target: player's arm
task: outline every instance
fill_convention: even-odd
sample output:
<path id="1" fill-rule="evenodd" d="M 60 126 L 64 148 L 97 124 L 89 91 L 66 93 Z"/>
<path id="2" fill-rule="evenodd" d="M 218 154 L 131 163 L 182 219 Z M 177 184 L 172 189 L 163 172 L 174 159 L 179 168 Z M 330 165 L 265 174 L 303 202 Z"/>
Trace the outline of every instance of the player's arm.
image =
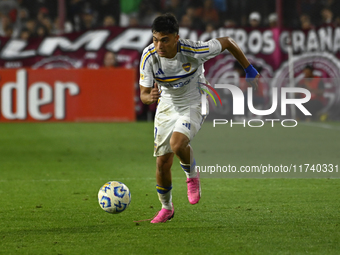
<path id="1" fill-rule="evenodd" d="M 230 52 L 241 65 L 244 69 L 246 73 L 246 78 L 248 82 L 252 85 L 254 89 L 257 89 L 258 85 L 258 79 L 260 75 L 257 71 L 250 63 L 241 49 L 233 39 L 229 37 L 224 37 L 220 38 L 216 38 L 220 43 L 222 47 L 221 53 L 222 52 L 226 49 Z"/>
<path id="2" fill-rule="evenodd" d="M 319 96 L 323 96 L 324 89 L 325 87 L 323 81 L 320 81 L 317 88 L 315 93 Z"/>
<path id="3" fill-rule="evenodd" d="M 157 83 L 155 83 L 155 85 L 153 88 L 149 87 L 145 87 L 141 85 L 140 86 L 140 95 L 141 101 L 145 104 L 149 105 L 154 103 L 157 102 L 160 96 Z"/>

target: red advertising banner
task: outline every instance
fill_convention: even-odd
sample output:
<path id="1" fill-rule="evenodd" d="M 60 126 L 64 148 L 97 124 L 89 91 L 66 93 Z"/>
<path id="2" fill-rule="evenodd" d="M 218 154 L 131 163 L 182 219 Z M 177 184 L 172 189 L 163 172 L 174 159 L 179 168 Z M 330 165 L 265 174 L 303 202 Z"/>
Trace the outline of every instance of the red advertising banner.
<path id="1" fill-rule="evenodd" d="M 43 70 L 21 69 L 14 69 L 0 70 L 0 122 L 10 122 L 59 121 L 135 121 L 135 101 L 134 103 L 135 91 L 134 86 L 136 74 L 134 69 L 115 68 L 109 69 L 97 69 L 99 70 L 83 69 L 72 69 L 68 70 L 60 69 Z"/>
<path id="2" fill-rule="evenodd" d="M 210 33 L 197 31 L 184 28 L 180 28 L 180 37 L 201 41 L 205 41 L 215 38 L 226 36 L 233 38 L 242 49 L 250 61 L 261 74 L 261 81 L 260 94 L 264 109 L 270 107 L 271 97 L 271 90 L 275 87 L 279 88 L 298 84 L 304 76 L 303 70 L 307 65 L 312 67 L 314 76 L 324 79 L 325 87 L 323 94 L 325 104 L 322 112 L 327 113 L 333 119 L 340 119 L 340 88 L 339 84 L 340 70 L 340 27 L 325 26 L 309 30 L 295 30 L 275 28 L 252 29 L 248 28 L 219 28 Z M 141 54 L 144 48 L 152 42 L 151 28 L 130 28 L 112 27 L 41 38 L 33 38 L 27 41 L 0 37 L 0 68 L 24 68 L 29 67 L 33 69 L 77 69 L 86 68 L 99 70 L 103 64 L 104 55 L 108 51 L 114 52 L 120 67 L 138 69 Z M 208 81 L 213 85 L 220 83 L 232 82 L 236 84 L 240 74 L 236 70 L 234 57 L 227 51 L 223 53 L 205 63 L 205 75 Z M 292 52 L 291 59 L 294 82 L 289 81 L 290 70 L 288 63 L 288 52 Z M 51 117 L 44 115 L 43 119 L 59 120 L 59 113 L 56 109 Z M 137 113 L 139 117 L 145 107 L 141 102 L 137 102 Z M 75 118 L 79 120 L 88 118 L 94 120 L 94 115 Z M 75 100 L 75 95 L 67 94 L 66 97 Z M 50 86 L 58 87 L 54 81 L 49 81 Z M 138 82 L 138 72 L 134 77 L 134 81 Z M 90 78 L 78 77 L 85 82 Z M 9 114 L 10 119 L 18 119 Z M 11 81 L 17 81 L 14 75 Z M 43 104 L 42 109 L 49 108 Z M 95 71 L 92 76 L 97 76 Z M 95 78 L 94 85 L 98 82 Z M 86 77 L 87 71 L 83 71 Z M 27 119 L 32 118 L 28 114 Z M 212 108 L 211 113 L 216 110 Z"/>
<path id="3" fill-rule="evenodd" d="M 117 59 L 121 66 L 127 67 L 138 66 L 140 55 L 144 48 L 152 42 L 152 34 L 150 28 L 130 28 L 112 27 L 110 28 L 92 30 L 42 38 L 33 38 L 27 41 L 0 37 L 0 68 L 11 68 L 32 67 L 33 69 L 40 68 L 91 68 L 96 69 L 103 65 L 103 59 L 106 51 L 111 51 L 117 53 Z M 289 40 L 294 55 L 298 56 L 305 53 L 326 52 L 335 56 L 340 57 L 340 27 L 333 27 L 329 26 L 308 30 L 291 30 L 275 28 L 268 29 L 230 28 L 220 28 L 210 33 L 191 30 L 184 28 L 180 28 L 180 37 L 194 40 L 205 41 L 214 38 L 228 36 L 233 38 L 247 55 L 251 55 L 262 60 L 271 67 L 273 71 L 277 70 L 288 58 L 288 54 Z"/>

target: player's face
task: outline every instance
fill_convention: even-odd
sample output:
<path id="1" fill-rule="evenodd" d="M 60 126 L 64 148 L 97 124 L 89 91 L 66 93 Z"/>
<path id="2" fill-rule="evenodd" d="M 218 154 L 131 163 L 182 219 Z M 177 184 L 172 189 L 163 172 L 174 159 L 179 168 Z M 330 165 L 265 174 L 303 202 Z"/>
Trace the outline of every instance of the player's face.
<path id="1" fill-rule="evenodd" d="M 313 78 L 313 74 L 312 70 L 308 69 L 309 68 L 305 68 L 303 71 L 305 77 L 303 78 Z"/>
<path id="2" fill-rule="evenodd" d="M 176 55 L 177 51 L 177 44 L 179 37 L 179 35 L 175 34 L 166 34 L 158 32 L 154 32 L 153 35 L 153 42 L 155 46 L 155 48 L 157 52 L 160 57 L 172 58 Z"/>

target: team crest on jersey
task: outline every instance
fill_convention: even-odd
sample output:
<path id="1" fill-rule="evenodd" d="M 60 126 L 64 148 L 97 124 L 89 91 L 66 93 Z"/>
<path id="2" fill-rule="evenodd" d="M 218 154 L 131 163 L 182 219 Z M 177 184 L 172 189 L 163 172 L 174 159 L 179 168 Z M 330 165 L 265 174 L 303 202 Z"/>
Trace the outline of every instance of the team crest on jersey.
<path id="1" fill-rule="evenodd" d="M 191 63 L 184 63 L 182 66 L 185 71 L 188 72 L 191 70 Z"/>
<path id="2" fill-rule="evenodd" d="M 144 74 L 140 74 L 141 81 L 142 80 L 144 80 Z"/>

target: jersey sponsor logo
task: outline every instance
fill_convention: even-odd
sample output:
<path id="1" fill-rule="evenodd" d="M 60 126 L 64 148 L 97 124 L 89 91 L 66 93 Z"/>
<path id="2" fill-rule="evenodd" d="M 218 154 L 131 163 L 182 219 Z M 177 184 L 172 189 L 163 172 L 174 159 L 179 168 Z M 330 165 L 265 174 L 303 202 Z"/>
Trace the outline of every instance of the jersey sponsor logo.
<path id="1" fill-rule="evenodd" d="M 184 63 L 182 66 L 185 71 L 188 72 L 191 70 L 191 63 Z"/>
<path id="2" fill-rule="evenodd" d="M 190 78 L 184 82 L 180 82 L 176 84 L 171 84 L 169 83 L 164 86 L 166 86 L 174 88 L 179 88 L 184 86 L 190 83 L 190 81 L 195 77 L 192 77 Z"/>

